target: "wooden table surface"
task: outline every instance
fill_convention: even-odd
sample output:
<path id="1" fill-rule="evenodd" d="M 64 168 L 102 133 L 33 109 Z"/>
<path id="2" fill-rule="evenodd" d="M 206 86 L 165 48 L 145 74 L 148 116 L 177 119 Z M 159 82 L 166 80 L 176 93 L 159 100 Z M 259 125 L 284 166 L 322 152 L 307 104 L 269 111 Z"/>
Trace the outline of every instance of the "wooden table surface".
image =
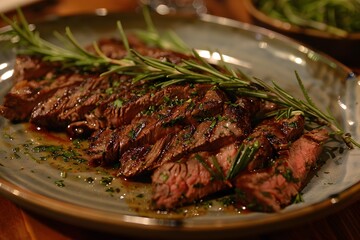
<path id="1" fill-rule="evenodd" d="M 40 215 L 35 214 L 19 207 L 7 199 L 0 197 L 0 240 L 15 240 L 19 239 L 24 240 L 28 239 L 35 240 L 49 239 L 54 240 L 77 239 L 131 239 L 124 236 L 114 235 L 81 228 L 46 218 Z M 360 239 L 360 199 L 353 199 L 352 204 L 341 209 L 324 217 L 310 220 L 290 228 L 283 229 L 246 237 L 245 239 L 309 239 Z M 25 14 L 29 20 L 37 20 L 50 15 L 68 15 L 80 13 L 92 13 L 99 8 L 105 8 L 111 11 L 134 11 L 137 7 L 137 1 L 132 0 L 48 0 L 24 8 Z M 207 0 L 206 2 L 209 13 L 220 16 L 241 20 L 247 22 L 251 21 L 241 7 L 241 1 L 235 0 Z M 353 70 L 360 71 L 357 67 Z"/>

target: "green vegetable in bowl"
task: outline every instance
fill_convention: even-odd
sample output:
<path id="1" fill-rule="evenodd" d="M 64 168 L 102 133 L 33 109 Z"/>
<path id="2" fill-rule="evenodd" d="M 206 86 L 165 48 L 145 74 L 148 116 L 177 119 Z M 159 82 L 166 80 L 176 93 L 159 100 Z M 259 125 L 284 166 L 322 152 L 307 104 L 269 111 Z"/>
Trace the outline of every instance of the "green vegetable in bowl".
<path id="1" fill-rule="evenodd" d="M 345 36 L 350 33 L 360 32 L 360 0 L 301 0 L 297 1 L 289 0 L 275 0 L 271 1 L 265 0 L 254 0 L 255 6 L 261 11 L 270 17 L 278 19 L 282 21 L 287 22 L 300 27 L 316 29 L 321 31 L 325 31 L 334 35 Z"/>

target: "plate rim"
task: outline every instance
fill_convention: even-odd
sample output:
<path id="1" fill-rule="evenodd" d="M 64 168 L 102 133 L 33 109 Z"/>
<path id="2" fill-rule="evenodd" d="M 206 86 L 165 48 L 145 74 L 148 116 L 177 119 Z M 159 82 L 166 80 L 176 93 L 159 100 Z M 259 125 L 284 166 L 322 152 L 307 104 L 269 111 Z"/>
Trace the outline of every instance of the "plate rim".
<path id="1" fill-rule="evenodd" d="M 271 213 L 265 218 L 257 218 L 244 221 L 236 221 L 232 223 L 221 224 L 220 222 L 201 224 L 188 224 L 182 219 L 160 219 L 147 217 L 105 213 L 109 215 L 104 215 L 105 211 L 98 210 L 69 203 L 29 191 L 9 182 L 4 179 L 0 178 L 0 194 L 24 208 L 41 215 L 60 221 L 73 224 L 88 229 L 94 229 L 111 233 L 120 234 L 130 234 L 136 236 L 148 236 L 147 233 L 156 234 L 151 236 L 166 237 L 169 232 L 173 233 L 178 232 L 182 234 L 178 236 L 174 236 L 175 239 L 183 239 L 185 236 L 195 240 L 195 233 L 198 240 L 202 236 L 207 239 L 215 239 L 219 236 L 231 236 L 236 232 L 237 236 L 246 236 L 252 233 L 263 233 L 297 225 L 305 222 L 312 221 L 336 212 L 357 201 L 360 197 L 360 182 L 355 184 L 341 192 L 327 198 L 322 201 L 297 209 L 287 212 L 275 213 Z M 145 232 L 135 231 L 141 230 Z M 211 232 L 211 236 L 207 235 Z"/>

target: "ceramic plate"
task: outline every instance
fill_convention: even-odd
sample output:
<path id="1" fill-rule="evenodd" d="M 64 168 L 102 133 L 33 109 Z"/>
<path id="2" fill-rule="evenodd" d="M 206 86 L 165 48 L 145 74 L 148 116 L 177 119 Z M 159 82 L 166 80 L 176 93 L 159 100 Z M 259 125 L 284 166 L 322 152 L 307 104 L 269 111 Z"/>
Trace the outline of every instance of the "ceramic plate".
<path id="1" fill-rule="evenodd" d="M 0 122 L 0 193 L 22 206 L 59 220 L 95 229 L 144 237 L 149 236 L 166 238 L 170 233 L 173 238 L 207 239 L 230 236 L 239 236 L 284 227 L 332 212 L 359 197 L 360 161 L 360 151 L 357 149 L 349 151 L 340 143 L 336 143 L 332 155 L 323 154 L 322 158 L 325 162 L 303 191 L 304 202 L 292 205 L 277 213 L 266 214 L 229 210 L 220 200 L 210 199 L 199 204 L 182 209 L 177 213 L 155 212 L 149 209 L 149 187 L 147 183 L 126 181 L 122 179 L 113 179 L 107 170 L 88 168 L 83 162 L 59 157 L 55 161 L 35 150 L 37 146 L 45 144 L 61 146 L 65 153 L 69 148 L 68 141 L 64 135 L 39 131 L 27 124 L 12 124 L 1 117 Z M 172 29 L 190 46 L 197 49 L 202 56 L 216 60 L 217 54 L 212 51 L 219 51 L 226 56 L 225 60 L 237 66 L 250 75 L 266 80 L 273 80 L 296 96 L 301 96 L 293 71 L 298 72 L 314 101 L 324 110 L 330 110 L 340 123 L 354 138 L 359 139 L 359 83 L 350 70 L 329 58 L 273 32 L 226 19 L 209 16 L 204 16 L 200 19 L 156 16 L 153 21 L 159 30 Z M 52 41 L 56 41 L 52 34 L 55 30 L 63 33 L 65 26 L 70 26 L 77 39 L 83 44 L 88 44 L 101 37 L 117 36 L 116 21 L 120 19 L 126 30 L 144 27 L 143 17 L 135 14 L 118 14 L 105 16 L 74 16 L 51 20 L 36 25 L 42 36 Z M 0 93 L 2 98 L 10 88 L 14 62 L 14 51 L 5 43 L 0 43 Z"/>

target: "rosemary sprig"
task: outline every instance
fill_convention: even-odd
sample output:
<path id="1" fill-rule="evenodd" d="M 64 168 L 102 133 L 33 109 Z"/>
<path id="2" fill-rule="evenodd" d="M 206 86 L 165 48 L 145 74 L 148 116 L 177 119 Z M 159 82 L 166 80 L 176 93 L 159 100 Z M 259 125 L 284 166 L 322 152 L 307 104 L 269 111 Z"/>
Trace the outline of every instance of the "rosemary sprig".
<path id="1" fill-rule="evenodd" d="M 245 144 L 241 144 L 237 153 L 237 154 L 234 159 L 231 167 L 226 177 L 226 180 L 230 180 L 237 176 L 239 172 L 243 170 L 253 158 L 260 146 L 258 142 L 257 141 L 252 144 L 248 145 Z"/>
<path id="2" fill-rule="evenodd" d="M 245 80 L 231 76 L 223 74 L 218 70 L 214 68 L 207 65 L 203 65 L 191 60 L 185 60 L 180 64 L 174 64 L 169 62 L 165 62 L 161 60 L 148 57 L 142 55 L 135 51 L 131 51 L 133 52 L 133 57 L 135 57 L 138 64 L 151 67 L 151 69 L 147 69 L 152 73 L 153 78 L 150 80 L 162 80 L 156 83 L 156 86 L 164 87 L 174 83 L 178 83 L 182 81 L 190 81 L 200 83 L 204 83 L 217 84 L 220 86 L 227 84 L 231 82 L 233 86 L 242 87 L 250 87 L 251 83 Z M 144 74 L 141 78 L 137 78 L 133 81 L 148 80 Z M 154 77 L 158 74 L 158 78 Z"/>
<path id="3" fill-rule="evenodd" d="M 139 29 L 135 31 L 138 38 L 150 45 L 158 47 L 163 49 L 167 49 L 182 53 L 190 53 L 191 50 L 174 31 L 170 30 L 167 31 L 162 34 L 158 32 L 154 24 L 150 15 L 149 7 L 147 6 L 142 7 L 145 23 L 147 27 L 145 30 Z"/>
<path id="4" fill-rule="evenodd" d="M 201 64 L 200 60 L 197 62 L 190 60 L 183 61 L 183 65 L 177 65 L 167 62 L 163 62 L 159 60 L 144 56 L 134 52 L 135 56 L 139 58 L 143 64 L 153 67 L 154 71 L 158 71 L 159 77 L 154 79 L 162 79 L 155 86 L 166 86 L 183 81 L 190 81 L 194 82 L 216 84 L 221 88 L 233 91 L 240 95 L 249 96 L 265 99 L 269 101 L 277 103 L 285 108 L 287 112 L 300 112 L 313 121 L 320 125 L 329 127 L 333 132 L 333 134 L 340 136 L 350 149 L 354 145 L 360 148 L 360 144 L 352 138 L 350 134 L 344 132 L 334 117 L 329 113 L 325 113 L 319 109 L 311 99 L 306 90 L 298 73 L 295 70 L 295 75 L 299 86 L 304 96 L 304 100 L 293 97 L 289 93 L 274 82 L 271 85 L 260 79 L 254 78 L 252 83 L 231 74 L 223 73 L 207 64 Z M 142 80 L 147 79 L 144 76 Z"/>
<path id="5" fill-rule="evenodd" d="M 244 170 L 246 167 L 252 160 L 260 147 L 260 145 L 258 141 L 251 144 L 241 144 L 232 162 L 232 164 L 227 174 L 224 174 L 222 168 L 221 168 L 217 159 L 214 155 L 210 157 L 214 170 L 199 154 L 195 154 L 195 158 L 211 175 L 213 179 L 218 180 L 224 181 L 230 183 L 229 181 L 233 179 L 238 175 L 240 171 Z"/>
<path id="6" fill-rule="evenodd" d="M 217 161 L 216 157 L 212 158 L 213 163 L 215 167 L 215 169 L 212 169 L 206 162 L 203 158 L 203 157 L 198 154 L 195 154 L 195 159 L 204 166 L 205 169 L 209 172 L 213 179 L 218 180 L 224 180 L 223 172 L 222 171 Z"/>
<path id="7" fill-rule="evenodd" d="M 127 51 L 127 56 L 123 59 L 112 59 L 103 54 L 96 43 L 93 44 L 96 54 L 90 53 L 79 44 L 72 33 L 70 28 L 66 28 L 65 36 L 63 40 L 72 47 L 68 48 L 55 45 L 41 38 L 39 32 L 29 30 L 29 25 L 21 11 L 22 10 L 18 10 L 18 20 L 12 21 L 1 13 L 1 17 L 12 27 L 12 32 L 2 33 L 20 38 L 17 44 L 21 53 L 40 56 L 47 61 L 61 61 L 65 66 L 69 66 L 91 70 L 101 71 L 105 74 L 112 72 L 116 72 L 122 74 L 133 75 L 133 82 L 142 81 L 152 81 L 156 87 L 164 87 L 181 82 L 202 83 L 208 83 L 213 84 L 227 91 L 231 91 L 239 95 L 256 97 L 276 103 L 286 109 L 301 112 L 307 117 L 322 126 L 326 126 L 333 131 L 334 134 L 340 136 L 350 149 L 354 146 L 360 147 L 360 144 L 353 139 L 349 133 L 345 133 L 341 128 L 334 117 L 329 113 L 324 113 L 315 105 L 306 91 L 298 74 L 295 72 L 296 78 L 305 100 L 295 98 L 288 93 L 274 82 L 271 85 L 259 79 L 245 77 L 239 70 L 239 74 L 227 66 L 219 70 L 200 57 L 194 49 L 192 52 L 193 59 L 189 60 L 183 60 L 181 64 L 175 64 L 142 55 L 130 48 L 124 31 L 120 22 L 117 23 L 120 36 Z M 168 38 L 162 37 L 156 30 L 146 10 L 144 15 L 147 20 L 148 31 L 137 31 L 138 35 L 146 42 L 154 45 L 173 49 L 184 52 L 190 50 L 176 37 Z"/>
<path id="8" fill-rule="evenodd" d="M 267 99 L 275 101 L 288 108 L 291 108 L 291 111 L 298 111 L 302 112 L 305 116 L 309 117 L 312 121 L 316 122 L 320 125 L 329 127 L 333 132 L 333 134 L 340 136 L 349 148 L 353 148 L 354 145 L 360 149 L 360 144 L 352 138 L 350 133 L 345 133 L 342 129 L 339 124 L 334 117 L 329 113 L 325 113 L 320 110 L 311 99 L 306 90 L 299 75 L 295 71 L 296 78 L 299 84 L 299 86 L 304 96 L 305 101 L 300 99 L 295 98 L 288 93 L 274 82 L 272 86 L 260 79 L 254 79 L 260 85 L 267 90 Z"/>
<path id="9" fill-rule="evenodd" d="M 4 21 L 12 27 L 12 31 L 3 33 L 1 34 L 15 36 L 19 38 L 17 43 L 14 44 L 19 45 L 18 52 L 23 54 L 36 55 L 42 56 L 45 61 L 58 62 L 62 62 L 67 66 L 74 66 L 87 69 L 99 68 L 109 68 L 115 66 L 129 66 L 129 61 L 125 59 L 112 59 L 108 58 L 103 55 L 95 55 L 86 50 L 78 43 L 70 29 L 68 26 L 65 30 L 65 37 L 59 40 L 67 41 L 67 45 L 72 47 L 67 48 L 55 45 L 41 38 L 39 33 L 30 30 L 29 25 L 21 10 L 17 9 L 17 13 L 18 19 L 13 21 L 3 14 L 0 15 Z"/>

